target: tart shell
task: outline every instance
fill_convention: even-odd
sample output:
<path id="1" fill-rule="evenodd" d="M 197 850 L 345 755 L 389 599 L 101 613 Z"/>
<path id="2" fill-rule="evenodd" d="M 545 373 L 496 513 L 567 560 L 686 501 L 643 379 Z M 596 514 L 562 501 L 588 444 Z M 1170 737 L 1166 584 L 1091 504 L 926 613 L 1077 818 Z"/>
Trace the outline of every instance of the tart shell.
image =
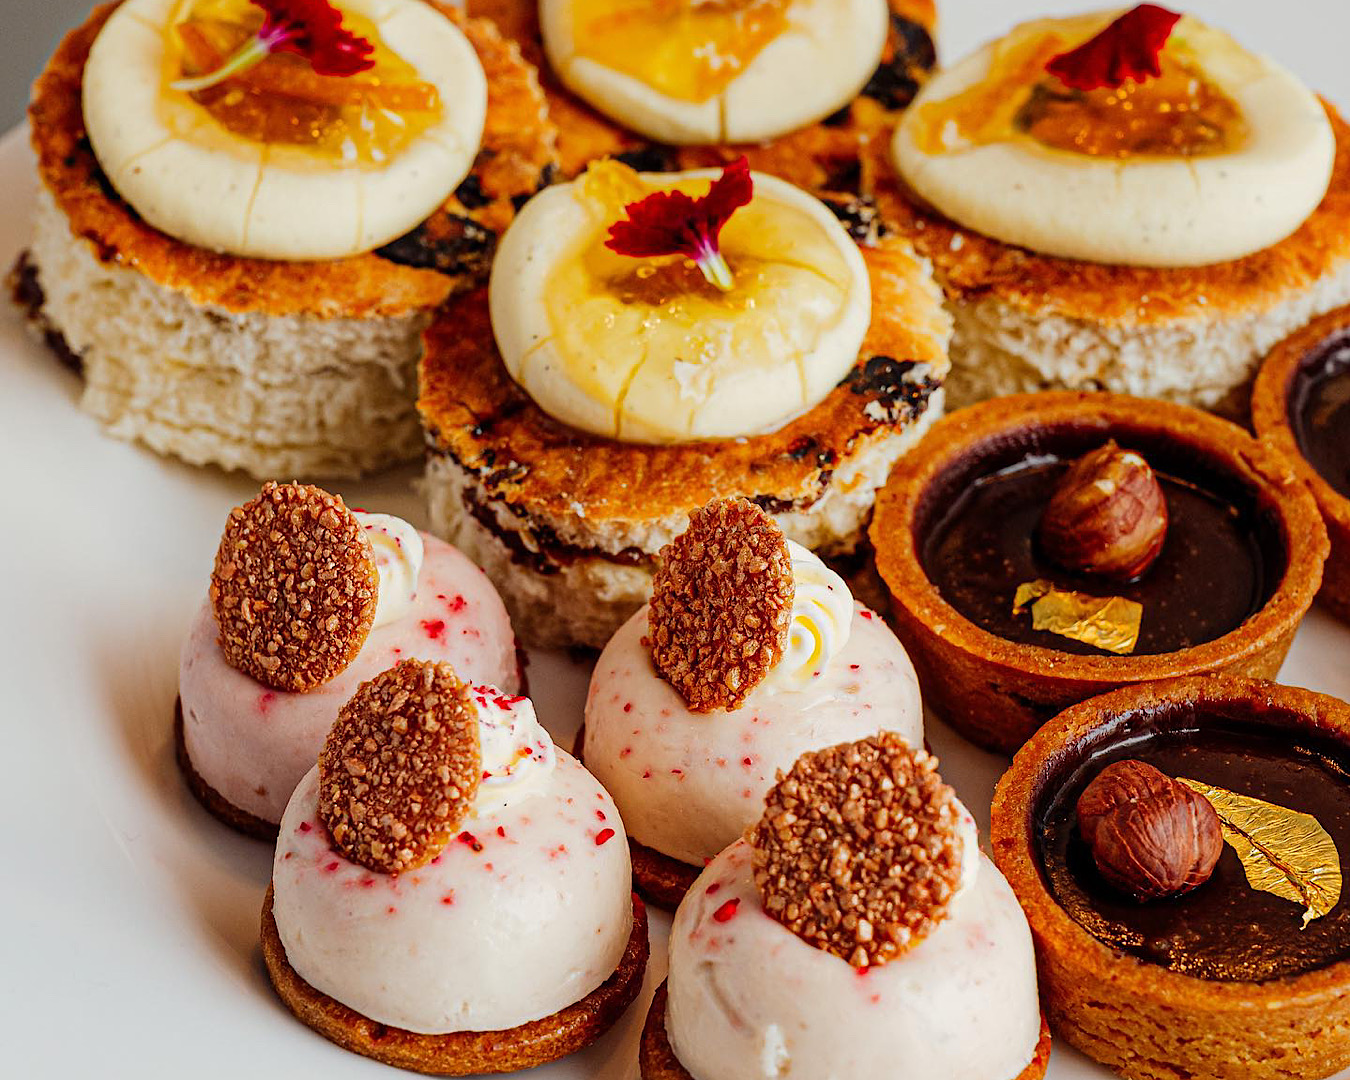
<path id="1" fill-rule="evenodd" d="M 666 1027 L 667 986 L 664 980 L 655 994 L 643 1028 L 640 1047 L 640 1080 L 696 1080 L 679 1061 L 670 1044 Z M 1042 1017 L 1041 1034 L 1032 1060 L 1018 1076 L 1008 1080 L 1042 1080 L 1047 1069 L 1051 1050 L 1051 1034 L 1046 1022 Z"/>
<path id="2" fill-rule="evenodd" d="M 879 498 L 870 533 L 878 570 L 889 591 L 895 629 L 914 662 L 927 704 L 974 742 L 988 749 L 1011 753 L 1061 709 L 1119 686 L 1187 675 L 1217 673 L 1274 678 L 1321 583 L 1329 543 L 1315 502 L 1285 459 L 1227 421 L 1181 405 L 1105 393 L 1049 392 L 996 399 L 958 412 L 939 422 L 917 448 L 899 462 Z M 1132 656 L 1078 655 L 1007 640 L 976 626 L 943 599 L 920 560 L 921 534 L 938 486 L 957 469 L 977 467 L 993 454 L 1072 446 L 1077 454 L 1112 437 L 1148 452 L 1150 444 L 1184 455 L 1253 494 L 1256 510 L 1274 524 L 1285 555 L 1285 568 L 1268 601 L 1239 627 L 1215 640 L 1172 653 Z"/>
<path id="3" fill-rule="evenodd" d="M 1278 344 L 1268 356 L 1257 379 L 1252 401 L 1252 422 L 1259 439 L 1284 456 L 1298 475 L 1310 488 L 1320 509 L 1330 537 L 1331 546 L 1318 599 L 1327 609 L 1344 621 L 1350 621 L 1350 500 L 1335 489 L 1313 468 L 1300 451 L 1289 419 L 1289 394 L 1304 357 L 1330 336 L 1350 329 L 1350 305 L 1327 313 Z"/>
<path id="4" fill-rule="evenodd" d="M 635 895 L 633 899 L 633 930 L 621 961 L 612 976 L 590 995 L 552 1015 L 504 1031 L 486 1032 L 459 1032 L 442 1035 L 417 1034 L 372 1021 L 311 986 L 290 966 L 273 917 L 273 890 L 269 884 L 262 911 L 262 949 L 269 976 L 282 1002 L 304 1023 L 342 1048 L 386 1064 L 430 1075 L 459 1076 L 513 1072 L 551 1062 L 589 1046 L 607 1032 L 633 1002 L 641 988 L 649 953 L 646 908 Z"/>
<path id="5" fill-rule="evenodd" d="M 1130 730 L 1131 720 L 1171 708 L 1199 708 L 1327 734 L 1350 746 L 1350 705 L 1324 695 L 1250 679 L 1197 677 L 1124 688 L 1069 708 L 1040 730 L 1018 753 L 994 794 L 991 837 L 993 859 L 1013 888 L 1027 916 L 1035 940 L 1042 1000 L 1055 1035 L 1129 1080 L 1189 1080 L 1200 1077 L 1282 1080 L 1327 1076 L 1350 1063 L 1350 961 L 1304 974 L 1257 983 L 1213 982 L 1179 974 L 1116 951 L 1091 936 L 1062 909 L 1047 889 L 1035 850 L 1036 814 L 1056 772 L 1081 744 L 1109 725 L 1114 734 Z"/>

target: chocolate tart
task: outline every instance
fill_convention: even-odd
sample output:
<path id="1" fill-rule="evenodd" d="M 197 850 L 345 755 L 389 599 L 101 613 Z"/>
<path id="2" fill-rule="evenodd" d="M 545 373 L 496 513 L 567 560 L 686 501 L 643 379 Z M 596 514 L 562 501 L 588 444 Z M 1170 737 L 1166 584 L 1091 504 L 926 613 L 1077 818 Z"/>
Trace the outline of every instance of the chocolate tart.
<path id="1" fill-rule="evenodd" d="M 861 150 L 873 139 L 883 142 L 897 112 L 907 106 L 938 59 L 932 35 L 937 21 L 934 0 L 888 0 L 891 13 L 890 39 L 881 65 L 855 101 L 824 120 L 764 144 L 714 147 L 673 147 L 653 143 L 603 115 L 563 86 L 550 69 L 543 48 L 538 21 L 537 0 L 468 0 L 468 14 L 492 19 L 506 36 L 519 43 L 523 55 L 539 69 L 551 120 L 557 127 L 562 169 L 565 176 L 578 175 L 592 160 L 614 156 L 640 171 L 668 172 L 723 164 L 745 154 L 753 169 L 779 176 L 808 190 L 859 191 Z"/>
<path id="2" fill-rule="evenodd" d="M 715 499 L 739 495 L 753 500 L 777 520 L 789 537 L 828 556 L 856 549 L 876 491 L 895 460 L 908 449 L 941 409 L 948 321 L 938 291 L 907 244 L 886 237 L 860 248 L 872 281 L 873 317 L 855 367 L 819 404 L 772 433 L 730 440 L 654 445 L 622 442 L 579 431 L 545 414 L 509 376 L 495 344 L 485 289 L 463 293 L 446 304 L 425 334 L 418 403 L 429 446 L 427 484 L 433 530 L 479 562 L 502 594 L 518 636 L 530 646 L 602 646 L 647 598 L 656 552 L 686 526 L 689 512 Z"/>
<path id="3" fill-rule="evenodd" d="M 878 570 L 888 589 L 895 628 L 918 672 L 926 703 L 980 746 L 1010 753 L 1062 708 L 1119 686 L 1178 676 L 1220 672 L 1268 678 L 1276 674 L 1318 588 L 1329 543 L 1314 502 L 1285 460 L 1232 424 L 1185 406 L 1103 393 L 1053 392 L 993 400 L 946 417 L 896 468 L 880 496 L 871 530 Z M 1066 574 L 1044 561 L 1033 541 L 1034 527 L 1062 464 L 1110 440 L 1140 452 L 1162 477 L 1173 519 L 1161 558 L 1136 585 L 1117 585 Z M 1011 614 L 1015 587 L 1039 577 L 1096 596 L 1128 596 L 1145 604 L 1144 626 L 1134 655 L 1112 655 L 1057 635 L 1031 630 L 1029 617 Z"/>
<path id="4" fill-rule="evenodd" d="M 1320 509 L 1330 537 L 1331 546 L 1318 599 L 1339 618 L 1350 622 L 1350 407 L 1350 306 L 1331 311 L 1279 343 L 1267 358 L 1257 379 L 1252 402 L 1252 423 L 1260 439 L 1289 460 L 1294 470 L 1310 487 Z"/>
<path id="5" fill-rule="evenodd" d="M 1194 1077 L 1299 1078 L 1324 1077 L 1350 1064 L 1350 902 L 1344 900 L 1300 931 L 1302 906 L 1249 887 L 1237 857 L 1227 843 L 1211 879 L 1183 896 L 1140 904 L 1112 891 L 1099 877 L 1074 823 L 1073 806 L 1084 785 L 1112 760 L 1140 759 L 1173 776 L 1187 776 L 1317 817 L 1343 852 L 1350 851 L 1350 705 L 1323 695 L 1245 678 L 1196 677 L 1124 688 L 1076 705 L 1046 725 L 1020 750 L 993 796 L 991 851 L 1026 912 L 1036 942 L 1042 999 L 1054 1034 L 1130 1080 L 1181 1080 Z"/>
<path id="6" fill-rule="evenodd" d="M 607 1032 L 633 1002 L 641 988 L 649 953 L 646 910 L 639 898 L 633 897 L 633 931 L 618 967 L 605 983 L 581 1000 L 549 1016 L 503 1031 L 423 1035 L 377 1023 L 349 1008 L 310 985 L 290 966 L 273 917 L 273 894 L 270 884 L 262 910 L 262 947 L 267 970 L 277 994 L 298 1019 L 343 1048 L 392 1066 L 432 1075 L 457 1076 L 514 1072 L 550 1062 L 587 1047 Z"/>
<path id="7" fill-rule="evenodd" d="M 667 987 L 664 980 L 654 995 L 642 1032 L 640 1047 L 640 1080 L 696 1080 L 679 1061 L 670 1044 L 666 1028 Z M 1018 1076 L 1008 1080 L 1041 1080 L 1047 1070 L 1051 1048 L 1050 1029 L 1043 1018 L 1040 1038 L 1032 1061 Z"/>

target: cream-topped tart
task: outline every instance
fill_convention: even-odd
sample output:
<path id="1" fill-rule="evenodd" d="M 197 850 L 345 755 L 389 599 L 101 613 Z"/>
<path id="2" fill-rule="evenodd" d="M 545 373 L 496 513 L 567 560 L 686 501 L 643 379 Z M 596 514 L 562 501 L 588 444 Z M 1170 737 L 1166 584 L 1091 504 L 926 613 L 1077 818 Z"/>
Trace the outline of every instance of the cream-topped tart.
<path id="1" fill-rule="evenodd" d="M 384 1062 L 443 1075 L 512 1071 L 555 1059 L 591 1043 L 615 1021 L 640 988 L 647 951 L 645 916 L 630 890 L 630 866 L 618 813 L 605 791 L 574 759 L 555 749 L 528 700 L 461 682 L 450 664 L 405 660 L 360 686 L 342 708 L 317 760 L 288 803 L 279 836 L 263 929 L 264 952 L 274 984 L 289 1008 L 328 1039 Z"/>
<path id="2" fill-rule="evenodd" d="M 937 760 L 889 732 L 806 754 L 769 791 L 762 816 L 734 843 L 710 862 L 679 907 L 671 932 L 668 982 L 656 996 L 642 1039 L 642 1080 L 739 1080 L 752 1076 L 884 1076 L 965 1080 L 1033 1080 L 1045 1075 L 1050 1036 L 1041 1019 L 1030 931 L 1014 894 L 992 863 L 979 852 L 974 821 L 936 773 Z"/>
<path id="3" fill-rule="evenodd" d="M 272 836 L 294 787 L 311 766 L 338 710 L 362 682 L 408 657 L 452 664 L 468 677 L 515 691 L 520 683 L 515 640 L 502 603 L 483 573 L 453 547 L 393 516 L 352 511 L 337 497 L 310 486 L 266 484 L 257 498 L 232 512 L 223 535 L 208 597 L 193 620 L 180 657 L 178 757 L 195 795 L 223 821 L 256 835 Z"/>
<path id="4" fill-rule="evenodd" d="M 269 474 L 354 475 L 412 455 L 420 445 L 409 393 L 420 333 L 437 303 L 485 276 L 495 240 L 521 200 L 549 181 L 557 163 L 554 137 L 534 71 L 488 21 L 465 19 L 455 7 L 415 0 L 318 0 L 125 0 L 102 7 L 65 40 L 35 88 L 31 125 L 43 185 L 33 244 L 19 268 L 19 295 L 39 329 L 81 364 L 86 381 L 85 406 L 119 435 L 189 460 Z"/>
<path id="5" fill-rule="evenodd" d="M 852 598 L 845 582 L 809 551 L 786 538 L 766 513 L 743 500 L 727 500 L 695 511 L 688 530 L 661 551 L 652 604 L 632 616 L 605 648 L 592 675 L 584 719 L 584 761 L 619 804 L 634 845 L 634 878 L 645 897 L 673 908 L 709 859 L 733 842 L 754 821 L 774 777 L 806 751 L 887 729 L 915 748 L 923 744 L 923 719 L 916 676 L 903 648 L 878 616 Z"/>
<path id="6" fill-rule="evenodd" d="M 486 298 L 478 292 L 447 308 L 427 336 L 419 404 L 432 446 L 427 478 L 434 528 L 473 555 L 502 590 L 518 630 L 529 643 L 603 645 L 646 598 L 656 552 L 684 528 L 690 512 L 713 499 L 744 495 L 770 512 L 791 539 L 825 553 L 851 553 L 885 474 L 940 407 L 947 323 L 935 287 L 907 244 L 880 235 L 864 216 L 837 218 L 819 199 L 737 162 L 720 173 L 643 174 L 606 160 L 572 183 L 556 185 L 529 202 L 504 237 Z"/>
<path id="7" fill-rule="evenodd" d="M 899 183 L 882 180 L 876 193 L 884 211 L 932 259 L 956 318 L 961 400 L 1046 387 L 1099 388 L 1234 408 L 1264 351 L 1312 315 L 1350 299 L 1350 171 L 1345 130 L 1338 117 L 1288 70 L 1200 20 L 1145 3 L 1131 10 L 1031 21 L 967 57 L 925 85 L 895 131 L 889 165 Z"/>

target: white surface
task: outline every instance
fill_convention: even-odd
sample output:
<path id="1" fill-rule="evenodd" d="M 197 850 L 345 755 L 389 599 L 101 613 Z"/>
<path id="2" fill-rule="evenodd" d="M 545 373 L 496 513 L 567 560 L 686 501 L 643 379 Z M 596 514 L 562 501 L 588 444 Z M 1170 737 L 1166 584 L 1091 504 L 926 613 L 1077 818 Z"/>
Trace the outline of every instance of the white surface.
<path id="1" fill-rule="evenodd" d="M 398 1075 L 334 1047 L 295 1021 L 272 995 L 256 943 L 259 909 L 271 864 L 268 846 L 234 835 L 205 814 L 182 786 L 172 759 L 170 724 L 180 640 L 201 597 L 226 512 L 257 489 L 245 479 L 176 464 L 106 438 L 75 406 L 79 382 L 26 337 L 17 315 L 0 309 L 0 488 L 5 494 L 0 550 L 4 587 L 0 640 L 5 768 L 0 788 L 5 849 L 0 879 L 0 1073 L 7 1077 L 373 1077 Z M 1191 10 L 1264 47 L 1340 103 L 1350 105 L 1350 68 L 1344 65 L 1350 9 L 1342 0 L 1198 0 Z M 1299 636 L 1283 677 L 1288 682 L 1350 697 L 1350 630 L 1315 612 Z M 946 0 L 943 55 L 956 56 L 1029 14 L 1076 10 L 1069 0 Z M 582 1056 L 531 1074 L 531 1080 L 627 1080 L 636 1075 L 636 1043 L 646 996 L 615 1031 Z M 7 265 L 26 241 L 33 180 L 22 133 L 0 141 L 0 263 Z M 587 672 L 563 658 L 541 655 L 529 669 L 539 716 L 559 738 L 569 738 L 580 714 Z M 1002 764 L 934 724 L 929 734 L 951 780 L 984 828 L 989 796 Z M 409 471 L 343 489 L 357 504 L 426 522 Z M 1054 1050 L 1051 1080 L 1103 1080 L 1109 1075 L 1065 1048 Z M 649 992 L 664 972 L 665 916 L 655 916 Z"/>

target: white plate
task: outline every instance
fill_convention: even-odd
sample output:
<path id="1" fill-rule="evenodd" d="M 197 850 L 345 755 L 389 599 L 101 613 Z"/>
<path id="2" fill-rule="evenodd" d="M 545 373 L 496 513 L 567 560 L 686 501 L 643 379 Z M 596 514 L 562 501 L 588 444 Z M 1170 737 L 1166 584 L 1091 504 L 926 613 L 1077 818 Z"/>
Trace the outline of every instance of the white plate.
<path id="1" fill-rule="evenodd" d="M 0 536 L 4 741 L 0 754 L 0 1074 L 11 1077 L 379 1077 L 392 1072 L 334 1047 L 295 1021 L 269 990 L 257 943 L 259 907 L 271 865 L 267 846 L 234 835 L 200 809 L 182 785 L 173 761 L 170 726 L 180 639 L 202 595 L 226 511 L 256 491 L 255 483 L 214 470 L 195 470 L 107 438 L 76 408 L 79 381 L 27 337 L 19 319 L 7 306 L 0 313 L 0 483 L 5 499 Z M 1210 0 L 1193 6 L 1278 55 L 1335 98 L 1350 103 L 1350 72 L 1342 61 L 1350 18 L 1343 0 L 1309 0 L 1280 6 L 1278 20 L 1264 17 L 1273 5 L 1253 0 Z M 625 1080 L 636 1075 L 636 1040 L 651 988 L 664 975 L 665 916 L 653 917 L 653 960 L 645 996 L 611 1035 L 582 1055 L 531 1074 L 539 1080 Z M 1315 611 L 1300 634 L 1282 677 L 1286 681 L 1350 698 L 1350 629 Z M 7 266 L 26 242 L 33 181 L 25 135 L 16 131 L 0 141 L 0 264 Z M 563 657 L 537 654 L 529 672 L 540 717 L 564 743 L 578 724 L 588 672 Z M 950 779 L 986 827 L 990 792 L 1003 764 L 933 722 L 929 734 Z M 948 0 L 943 12 L 946 54 L 952 57 L 1039 7 L 1024 0 Z M 355 502 L 425 522 L 410 471 L 344 489 Z M 1109 1074 L 1064 1047 L 1055 1048 L 1051 1080 L 1100 1080 Z M 1076 4 L 1047 1 L 1039 10 L 1069 10 Z"/>

